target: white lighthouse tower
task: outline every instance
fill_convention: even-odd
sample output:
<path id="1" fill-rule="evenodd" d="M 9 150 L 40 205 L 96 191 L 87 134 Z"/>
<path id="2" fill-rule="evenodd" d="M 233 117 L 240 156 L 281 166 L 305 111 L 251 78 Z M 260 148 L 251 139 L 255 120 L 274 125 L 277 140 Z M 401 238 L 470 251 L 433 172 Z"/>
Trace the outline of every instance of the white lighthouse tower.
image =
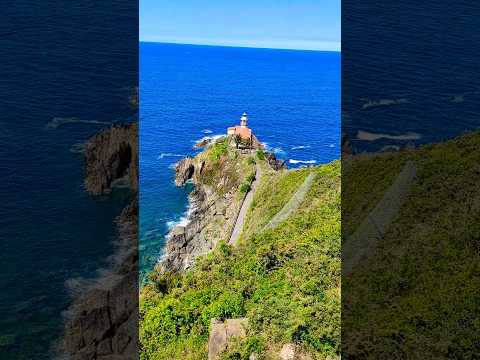
<path id="1" fill-rule="evenodd" d="M 240 122 L 240 126 L 243 127 L 247 127 L 247 120 L 248 120 L 246 112 L 245 111 L 241 117 Z"/>

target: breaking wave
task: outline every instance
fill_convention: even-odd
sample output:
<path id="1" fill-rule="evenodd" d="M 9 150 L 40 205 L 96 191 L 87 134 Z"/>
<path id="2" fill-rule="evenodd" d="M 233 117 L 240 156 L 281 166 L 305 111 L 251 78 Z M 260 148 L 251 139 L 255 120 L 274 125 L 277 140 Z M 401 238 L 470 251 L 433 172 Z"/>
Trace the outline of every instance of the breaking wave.
<path id="1" fill-rule="evenodd" d="M 163 153 L 158 156 L 157 155 L 157 160 L 162 159 L 166 157 L 185 157 L 185 156 L 181 154 L 169 153 Z"/>
<path id="2" fill-rule="evenodd" d="M 209 129 L 204 129 L 201 131 L 205 134 L 209 134 L 213 133 L 213 131 Z"/>
<path id="3" fill-rule="evenodd" d="M 303 160 L 289 159 L 289 163 L 294 164 L 300 164 L 298 163 L 305 164 L 314 164 L 318 161 L 314 160 L 309 160 L 305 161 Z"/>
<path id="4" fill-rule="evenodd" d="M 280 147 L 272 147 L 266 142 L 262 142 L 262 144 L 264 147 L 266 151 L 273 153 L 277 155 L 284 155 L 285 153 L 285 151 Z"/>
<path id="5" fill-rule="evenodd" d="M 215 142 L 220 139 L 226 136 L 222 134 L 216 134 L 218 135 L 205 136 L 199 139 L 194 141 L 195 145 L 196 144 L 206 141 L 211 142 L 209 143 Z"/>
<path id="6" fill-rule="evenodd" d="M 52 120 L 47 123 L 46 128 L 49 129 L 56 129 L 62 126 L 69 124 L 86 124 L 107 125 L 112 125 L 112 122 L 101 121 L 95 120 L 91 120 L 79 119 L 75 117 L 54 117 Z"/>
<path id="7" fill-rule="evenodd" d="M 369 141 L 373 141 L 384 138 L 385 139 L 396 140 L 400 140 L 404 141 L 409 140 L 417 140 L 421 138 L 421 135 L 417 133 L 412 132 L 408 132 L 404 134 L 398 135 L 394 135 L 378 133 L 373 133 L 361 130 L 360 129 L 357 133 L 357 138 L 358 140 Z"/>
<path id="8" fill-rule="evenodd" d="M 402 98 L 398 99 L 383 99 L 376 101 L 368 100 L 362 107 L 363 110 L 374 107 L 387 106 L 403 104 L 409 103 L 409 100 L 405 98 Z"/>
<path id="9" fill-rule="evenodd" d="M 191 221 L 190 216 L 191 218 L 191 214 L 195 211 L 195 207 L 190 204 L 189 205 L 187 209 L 179 219 L 169 221 L 166 223 L 168 232 L 172 230 L 177 226 L 187 226 Z"/>
<path id="10" fill-rule="evenodd" d="M 83 154 L 85 151 L 86 144 L 84 143 L 75 143 L 77 144 L 73 144 L 69 150 L 72 153 L 79 154 Z"/>
<path id="11" fill-rule="evenodd" d="M 295 146 L 291 147 L 291 150 L 295 150 L 306 149 L 312 147 L 309 145 L 302 145 L 298 146 Z"/>

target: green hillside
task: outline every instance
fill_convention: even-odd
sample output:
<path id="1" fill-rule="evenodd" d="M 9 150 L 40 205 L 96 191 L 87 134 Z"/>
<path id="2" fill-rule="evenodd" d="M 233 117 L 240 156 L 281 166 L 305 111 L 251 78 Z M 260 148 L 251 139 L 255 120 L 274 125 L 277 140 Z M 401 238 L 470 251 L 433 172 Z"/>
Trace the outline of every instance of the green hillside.
<path id="1" fill-rule="evenodd" d="M 141 359 L 207 359 L 207 344 L 211 317 L 220 319 L 246 317 L 249 321 L 247 338 L 234 344 L 223 358 L 236 359 L 248 359 L 252 352 L 258 354 L 258 359 L 274 359 L 283 344 L 294 342 L 315 360 L 338 356 L 340 346 L 340 161 L 326 165 L 300 170 L 268 171 L 265 163 L 257 159 L 265 170 L 249 211 L 243 233 L 238 245 L 234 247 L 222 243 L 211 253 L 197 262 L 195 268 L 183 274 L 152 275 L 154 281 L 142 289 L 140 303 L 140 327 Z M 294 211 L 287 221 L 272 229 L 265 228 L 272 218 L 290 199 L 311 171 L 316 173 L 314 180 L 299 208 Z"/>
<path id="2" fill-rule="evenodd" d="M 417 169 L 417 178 L 410 189 L 410 193 L 376 251 L 369 260 L 355 268 L 351 274 L 342 279 L 342 344 L 344 356 L 357 359 L 452 359 L 456 358 L 469 359 L 477 358 L 480 353 L 480 345 L 478 341 L 480 300 L 478 293 L 480 286 L 480 188 L 478 183 L 480 172 L 480 134 L 476 132 L 445 143 L 427 146 L 416 150 L 370 156 L 360 156 L 343 169 L 342 186 L 344 191 L 342 201 L 344 241 L 348 243 L 348 237 L 377 203 L 398 174 L 407 160 L 412 160 Z"/>

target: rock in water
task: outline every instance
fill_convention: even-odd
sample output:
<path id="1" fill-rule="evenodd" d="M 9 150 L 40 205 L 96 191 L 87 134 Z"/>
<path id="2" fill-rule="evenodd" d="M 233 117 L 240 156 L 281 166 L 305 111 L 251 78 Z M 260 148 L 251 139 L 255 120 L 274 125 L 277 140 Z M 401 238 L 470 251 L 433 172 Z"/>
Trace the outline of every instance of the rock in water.
<path id="1" fill-rule="evenodd" d="M 287 166 L 284 160 L 281 160 L 277 159 L 273 153 L 266 153 L 265 156 L 271 168 L 277 171 L 279 170 L 286 169 L 287 169 Z"/>

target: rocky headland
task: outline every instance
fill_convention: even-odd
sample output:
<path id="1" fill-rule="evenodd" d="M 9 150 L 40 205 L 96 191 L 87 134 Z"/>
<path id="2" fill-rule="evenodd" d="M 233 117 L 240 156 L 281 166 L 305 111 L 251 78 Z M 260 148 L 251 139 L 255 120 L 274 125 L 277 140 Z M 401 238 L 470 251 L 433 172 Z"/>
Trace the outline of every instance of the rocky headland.
<path id="1" fill-rule="evenodd" d="M 221 241 L 227 241 L 233 229 L 245 195 L 245 191 L 240 191 L 241 185 L 251 183 L 255 175 L 255 150 L 241 152 L 229 143 L 229 138 L 225 137 L 203 144 L 206 148 L 194 157 L 187 157 L 179 161 L 175 167 L 175 184 L 182 187 L 189 181 L 193 182 L 195 189 L 189 194 L 189 209 L 186 220 L 169 231 L 165 255 L 155 268 L 158 273 L 172 272 L 180 272 L 192 267 L 196 257 L 207 254 Z"/>

